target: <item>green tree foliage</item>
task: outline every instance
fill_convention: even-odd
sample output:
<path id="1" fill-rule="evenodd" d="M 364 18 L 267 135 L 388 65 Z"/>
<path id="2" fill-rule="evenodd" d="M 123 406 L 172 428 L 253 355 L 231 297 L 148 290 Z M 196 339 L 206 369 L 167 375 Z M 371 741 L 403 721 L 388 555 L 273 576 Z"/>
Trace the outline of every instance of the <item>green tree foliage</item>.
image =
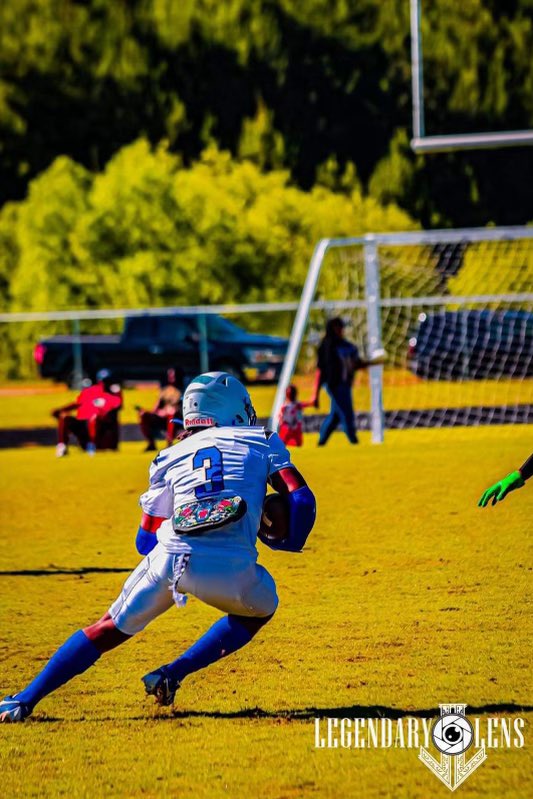
<path id="1" fill-rule="evenodd" d="M 314 243 L 321 237 L 415 227 L 411 219 L 394 205 L 383 206 L 362 194 L 360 188 L 336 193 L 319 184 L 308 193 L 291 184 L 288 171 L 276 170 L 264 173 L 252 161 L 238 161 L 214 147 L 207 148 L 199 160 L 187 168 L 164 144 L 154 148 L 143 138 L 122 149 L 96 176 L 64 156 L 31 183 L 28 198 L 0 212 L 0 275 L 9 272 L 9 310 L 36 310 L 81 307 L 140 307 L 174 304 L 200 304 L 295 299 L 299 296 Z M 31 367 L 29 353 L 40 326 L 27 326 L 22 337 L 13 326 L 14 354 L 4 366 L 11 372 L 28 373 Z"/>
<path id="2" fill-rule="evenodd" d="M 119 0 L 8 0 L 0 5 L 0 206 L 0 302 L 5 309 L 40 309 L 280 299 L 297 297 L 313 244 L 321 237 L 422 225 L 517 224 L 532 219 L 533 160 L 528 149 L 414 156 L 409 145 L 411 119 L 409 11 L 407 0 Z M 438 0 L 422 3 L 427 128 L 430 133 L 533 128 L 533 23 L 530 1 Z M 6 372 L 21 373 L 29 371 L 29 345 L 37 331 L 29 325 L 24 335 L 2 332 L 0 343 Z M 323 296 L 356 296 L 360 288 L 343 260 L 338 268 L 324 271 Z M 383 274 L 385 289 L 398 293 L 415 280 L 410 263 Z M 470 283 L 470 250 L 455 281 Z M 417 286 L 441 280 L 436 267 Z"/>
<path id="3" fill-rule="evenodd" d="M 287 171 L 262 172 L 253 162 L 232 160 L 230 154 L 210 146 L 191 167 L 187 167 L 163 145 L 153 149 L 144 138 L 120 150 L 103 171 L 95 176 L 63 156 L 30 185 L 29 199 L 5 209 L 5 214 L 16 215 L 15 238 L 0 242 L 0 262 L 16 263 L 10 287 L 12 309 L 40 310 L 55 307 L 123 307 L 178 303 L 184 304 L 265 300 L 298 297 L 313 245 L 321 236 L 359 234 L 367 230 L 402 229 L 415 227 L 409 217 L 394 206 L 382 206 L 356 189 L 350 193 L 336 193 L 321 185 L 307 193 L 291 184 Z"/>
<path id="4" fill-rule="evenodd" d="M 484 242 L 468 247 L 464 255 L 461 269 L 448 282 L 448 291 L 455 296 L 509 294 L 530 292 L 533 285 L 533 242 L 526 240 L 517 242 Z"/>
<path id="5" fill-rule="evenodd" d="M 43 173 L 31 183 L 27 200 L 18 205 L 14 229 L 18 255 L 16 266 L 13 270 L 10 285 L 11 302 L 20 310 L 46 310 L 52 307 L 63 307 L 70 302 L 79 303 L 83 290 L 84 275 L 80 272 L 79 265 L 72 253 L 71 238 L 75 222 L 87 207 L 87 191 L 93 178 L 86 170 L 65 157 L 60 157 Z"/>
<path id="6" fill-rule="evenodd" d="M 23 197 L 29 181 L 63 154 L 92 171 L 101 169 L 120 148 L 143 135 L 154 145 L 164 137 L 188 165 L 210 144 L 254 160 L 263 167 L 287 168 L 298 185 L 311 189 L 320 166 L 335 157 L 341 171 L 352 162 L 364 188 L 395 201 L 424 224 L 520 223 L 530 219 L 533 211 L 529 187 L 533 180 L 533 162 L 527 149 L 415 157 L 407 146 L 411 122 L 409 7 L 407 0 L 135 0 L 7 0 L 0 7 L 0 202 Z M 492 0 L 437 0 L 422 3 L 427 129 L 433 133 L 533 127 L 533 26 L 530 0 L 499 2 Z"/>

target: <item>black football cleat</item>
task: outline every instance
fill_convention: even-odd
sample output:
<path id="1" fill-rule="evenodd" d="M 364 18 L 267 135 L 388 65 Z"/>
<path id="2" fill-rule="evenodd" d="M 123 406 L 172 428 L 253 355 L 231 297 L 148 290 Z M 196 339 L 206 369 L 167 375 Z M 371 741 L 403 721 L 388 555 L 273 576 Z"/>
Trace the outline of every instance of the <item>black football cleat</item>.
<path id="1" fill-rule="evenodd" d="M 167 675 L 163 669 L 158 669 L 145 675 L 142 679 L 147 695 L 153 695 L 157 704 L 161 706 L 169 706 L 173 704 L 176 691 L 179 689 L 180 685 L 179 681 L 175 681 Z"/>

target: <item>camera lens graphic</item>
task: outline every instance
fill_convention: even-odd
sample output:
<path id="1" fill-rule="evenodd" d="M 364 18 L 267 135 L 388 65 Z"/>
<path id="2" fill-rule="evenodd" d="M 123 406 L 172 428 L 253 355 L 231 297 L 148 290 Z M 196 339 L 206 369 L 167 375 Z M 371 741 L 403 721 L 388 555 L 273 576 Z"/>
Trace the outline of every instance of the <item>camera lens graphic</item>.
<path id="1" fill-rule="evenodd" d="M 466 751 L 473 741 L 474 731 L 470 722 L 463 716 L 459 714 L 447 714 L 438 719 L 433 726 L 432 731 L 432 736 L 434 744 L 439 751 L 448 755 L 459 755 Z"/>

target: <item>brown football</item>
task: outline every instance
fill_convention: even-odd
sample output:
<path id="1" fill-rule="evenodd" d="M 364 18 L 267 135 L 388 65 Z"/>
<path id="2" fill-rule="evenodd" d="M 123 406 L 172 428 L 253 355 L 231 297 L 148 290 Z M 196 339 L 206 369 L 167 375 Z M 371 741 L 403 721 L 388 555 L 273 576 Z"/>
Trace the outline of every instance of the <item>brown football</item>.
<path id="1" fill-rule="evenodd" d="M 260 524 L 260 532 L 263 537 L 269 540 L 277 541 L 281 541 L 288 537 L 290 529 L 290 511 L 288 501 L 286 497 L 277 493 L 273 493 L 267 495 L 264 501 L 262 514 Z"/>

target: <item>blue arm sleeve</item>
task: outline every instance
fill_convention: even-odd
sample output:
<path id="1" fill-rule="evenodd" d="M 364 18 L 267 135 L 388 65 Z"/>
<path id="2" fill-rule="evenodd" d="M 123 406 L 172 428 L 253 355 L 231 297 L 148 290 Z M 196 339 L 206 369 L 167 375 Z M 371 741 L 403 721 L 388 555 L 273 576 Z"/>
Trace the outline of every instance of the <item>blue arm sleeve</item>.
<path id="1" fill-rule="evenodd" d="M 295 552 L 300 552 L 303 548 L 310 533 L 314 525 L 316 517 L 316 503 L 315 498 L 308 486 L 303 486 L 295 491 L 287 495 L 290 509 L 290 532 L 288 538 L 282 542 L 274 545 L 269 544 L 271 549 Z"/>
<path id="2" fill-rule="evenodd" d="M 136 547 L 138 552 L 143 555 L 146 555 L 150 553 L 157 543 L 157 538 L 156 534 L 152 532 L 148 532 L 139 526 L 136 538 Z"/>

